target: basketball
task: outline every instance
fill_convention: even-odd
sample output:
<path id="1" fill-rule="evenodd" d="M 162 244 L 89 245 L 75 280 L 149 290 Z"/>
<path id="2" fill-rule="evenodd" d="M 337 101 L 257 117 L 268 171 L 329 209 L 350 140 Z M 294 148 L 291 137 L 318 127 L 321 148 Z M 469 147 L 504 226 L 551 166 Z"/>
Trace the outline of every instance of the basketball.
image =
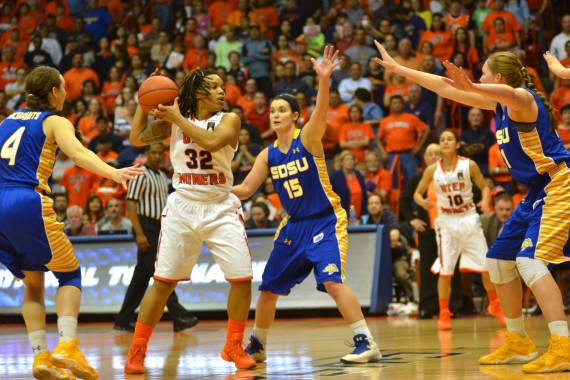
<path id="1" fill-rule="evenodd" d="M 179 94 L 178 88 L 174 81 L 165 76 L 159 75 L 150 77 L 142 83 L 138 91 L 138 101 L 145 114 L 148 114 L 152 109 L 156 108 L 159 104 L 166 105 L 171 105 Z"/>

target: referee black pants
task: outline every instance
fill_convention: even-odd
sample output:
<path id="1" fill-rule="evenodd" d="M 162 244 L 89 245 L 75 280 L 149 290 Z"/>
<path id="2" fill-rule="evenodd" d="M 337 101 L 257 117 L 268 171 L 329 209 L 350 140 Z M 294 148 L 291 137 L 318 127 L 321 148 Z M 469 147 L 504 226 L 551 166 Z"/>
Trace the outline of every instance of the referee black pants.
<path id="1" fill-rule="evenodd" d="M 148 240 L 149 246 L 148 251 L 137 250 L 137 263 L 135 267 L 131 281 L 126 292 L 122 307 L 114 322 L 118 324 L 124 324 L 136 321 L 136 316 L 135 311 L 142 301 L 150 280 L 154 274 L 161 225 L 159 220 L 139 216 L 139 220 L 143 231 Z M 172 319 L 177 320 L 184 316 L 188 315 L 188 311 L 179 303 L 176 293 L 173 290 L 168 299 L 166 305 Z"/>

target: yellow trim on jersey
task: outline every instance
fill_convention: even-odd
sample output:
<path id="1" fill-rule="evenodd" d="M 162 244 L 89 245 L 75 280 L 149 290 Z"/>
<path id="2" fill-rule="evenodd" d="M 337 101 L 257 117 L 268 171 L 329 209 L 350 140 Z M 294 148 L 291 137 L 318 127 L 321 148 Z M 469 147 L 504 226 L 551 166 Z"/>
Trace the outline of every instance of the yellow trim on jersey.
<path id="1" fill-rule="evenodd" d="M 568 232 L 570 229 L 570 195 L 567 190 L 570 186 L 570 170 L 565 162 L 555 166 L 555 174 L 551 174 L 551 182 L 544 188 L 547 195 L 544 199 L 545 203 L 543 207 L 542 215 L 535 253 L 535 258 L 539 259 L 552 263 L 559 263 L 570 261 L 570 257 L 564 255 L 563 249 L 568 240 Z"/>
<path id="2" fill-rule="evenodd" d="M 344 282 L 345 280 L 346 257 L 348 252 L 348 235 L 347 230 L 348 222 L 346 212 L 341 205 L 339 196 L 333 191 L 329 178 L 325 159 L 323 158 L 312 156 L 317 169 L 321 185 L 333 209 L 337 219 L 335 230 L 335 234 L 337 238 L 341 257 L 341 277 Z"/>
<path id="3" fill-rule="evenodd" d="M 521 147 L 525 153 L 533 162 L 538 173 L 543 174 L 550 171 L 555 164 L 554 160 L 550 157 L 545 156 L 539 136 L 536 128 L 529 132 L 518 132 Z"/>
<path id="4" fill-rule="evenodd" d="M 301 131 L 300 129 L 296 129 L 294 133 L 293 138 L 294 139 L 298 138 L 298 135 L 299 137 Z M 276 139 L 273 144 L 274 148 L 277 148 L 279 143 L 280 142 Z"/>
<path id="5" fill-rule="evenodd" d="M 288 216 L 287 214 L 282 220 L 276 230 L 274 236 L 274 241 L 276 241 L 279 236 L 281 230 L 287 223 L 290 218 L 289 214 Z"/>
<path id="6" fill-rule="evenodd" d="M 44 221 L 45 232 L 52 252 L 52 258 L 46 266 L 49 270 L 57 272 L 70 272 L 79 268 L 79 263 L 76 258 L 73 248 L 69 240 L 63 231 L 63 223 L 57 222 L 52 199 L 44 195 L 40 195 L 42 202 L 42 214 Z"/>
<path id="7" fill-rule="evenodd" d="M 56 159 L 56 154 L 57 146 L 45 140 L 39 159 L 39 163 L 37 171 L 36 176 L 40 184 L 36 187 L 47 194 L 51 193 L 51 190 L 48 184 L 48 180 L 52 174 L 53 167 Z"/>

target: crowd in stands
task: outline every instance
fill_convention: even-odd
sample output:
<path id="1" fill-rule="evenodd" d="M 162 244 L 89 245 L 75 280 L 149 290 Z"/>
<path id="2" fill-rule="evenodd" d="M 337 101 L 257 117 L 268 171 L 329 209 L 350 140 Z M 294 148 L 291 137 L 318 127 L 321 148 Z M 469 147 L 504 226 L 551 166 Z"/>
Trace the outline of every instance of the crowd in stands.
<path id="1" fill-rule="evenodd" d="M 1 4 L 0 119 L 25 106 L 25 76 L 36 65 L 56 66 L 66 80 L 68 97 L 63 113 L 75 125 L 85 145 L 112 166 L 123 167 L 145 161 L 144 150 L 129 144 L 129 133 L 137 105 L 137 88 L 157 68 L 180 85 L 185 75 L 199 66 L 214 70 L 226 82 L 226 111 L 235 112 L 243 119 L 238 148 L 232 163 L 236 185 L 244 179 L 264 146 L 273 143 L 275 136 L 269 125 L 270 99 L 281 92 L 294 95 L 301 110 L 299 128 L 308 121 L 316 98 L 317 81 L 310 58 L 320 58 L 324 45 L 333 44 L 340 52 L 341 64 L 332 76 L 326 135 L 323 139 L 332 184 L 354 224 L 387 223 L 400 230 L 398 197 L 412 175 L 424 167 L 423 154 L 426 145 L 437 140 L 442 130 L 452 128 L 464 143 L 483 143 L 484 150 L 473 157 L 495 191 L 512 193 L 515 206 L 524 197 L 525 187 L 512 181 L 496 144 L 492 114 L 441 98 L 436 94 L 382 68 L 373 58 L 379 56 L 372 41 L 380 41 L 399 64 L 443 76 L 447 75 L 441 63 L 448 60 L 464 68 L 473 81 L 480 77 L 482 62 L 493 52 L 510 51 L 518 55 L 534 78 L 536 87 L 548 96 L 559 123 L 558 134 L 570 150 L 570 80 L 552 80 L 540 60 L 540 53 L 548 49 L 570 68 L 570 6 L 544 0 L 334 0 L 312 1 L 286 0 L 137 0 L 121 1 L 99 0 L 18 0 Z M 84 170 L 60 153 L 53 172 L 53 191 L 58 220 L 66 222 L 66 231 L 70 236 L 132 232 L 130 221 L 125 218 L 125 190 L 119 185 Z M 248 228 L 273 228 L 285 214 L 269 180 L 247 204 Z M 415 244 L 412 237 L 401 244 L 399 235 L 392 240 L 396 262 L 402 256 L 400 247 Z M 171 172 L 167 154 L 163 169 Z"/>

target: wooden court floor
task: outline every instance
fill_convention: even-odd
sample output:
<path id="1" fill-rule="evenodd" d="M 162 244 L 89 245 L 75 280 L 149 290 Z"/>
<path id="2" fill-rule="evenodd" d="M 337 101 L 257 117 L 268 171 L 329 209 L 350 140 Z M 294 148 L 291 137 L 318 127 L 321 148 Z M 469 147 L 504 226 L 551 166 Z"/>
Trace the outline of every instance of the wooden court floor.
<path id="1" fill-rule="evenodd" d="M 343 343 L 351 339 L 351 331 L 340 318 L 304 319 L 278 319 L 269 339 L 267 363 L 260 364 L 256 369 L 236 371 L 232 363 L 225 362 L 218 356 L 225 339 L 226 321 L 201 321 L 196 327 L 183 332 L 173 333 L 169 322 L 161 322 L 153 334 L 147 354 L 145 375 L 125 376 L 123 372 L 125 357 L 132 339 L 132 334 L 113 330 L 111 323 L 80 324 L 80 345 L 89 362 L 99 370 L 101 380 L 120 379 L 136 380 L 141 379 L 273 379 L 355 379 L 362 380 L 395 379 L 570 379 L 570 372 L 550 375 L 523 375 L 521 365 L 499 366 L 479 366 L 477 359 L 502 343 L 505 338 L 495 333 L 501 328 L 492 317 L 479 317 L 454 319 L 452 332 L 437 332 L 435 320 L 417 320 L 412 318 L 386 317 L 368 317 L 369 325 L 379 344 L 384 357 L 380 363 L 361 365 L 342 365 L 338 358 L 352 350 Z M 0 325 L 0 379 L 18 380 L 31 378 L 32 356 L 24 327 L 19 325 Z M 548 346 L 548 329 L 542 317 L 528 317 L 527 328 L 542 355 Z M 48 345 L 53 348 L 57 339 L 54 325 L 48 325 Z M 252 320 L 245 333 L 251 332 Z"/>

